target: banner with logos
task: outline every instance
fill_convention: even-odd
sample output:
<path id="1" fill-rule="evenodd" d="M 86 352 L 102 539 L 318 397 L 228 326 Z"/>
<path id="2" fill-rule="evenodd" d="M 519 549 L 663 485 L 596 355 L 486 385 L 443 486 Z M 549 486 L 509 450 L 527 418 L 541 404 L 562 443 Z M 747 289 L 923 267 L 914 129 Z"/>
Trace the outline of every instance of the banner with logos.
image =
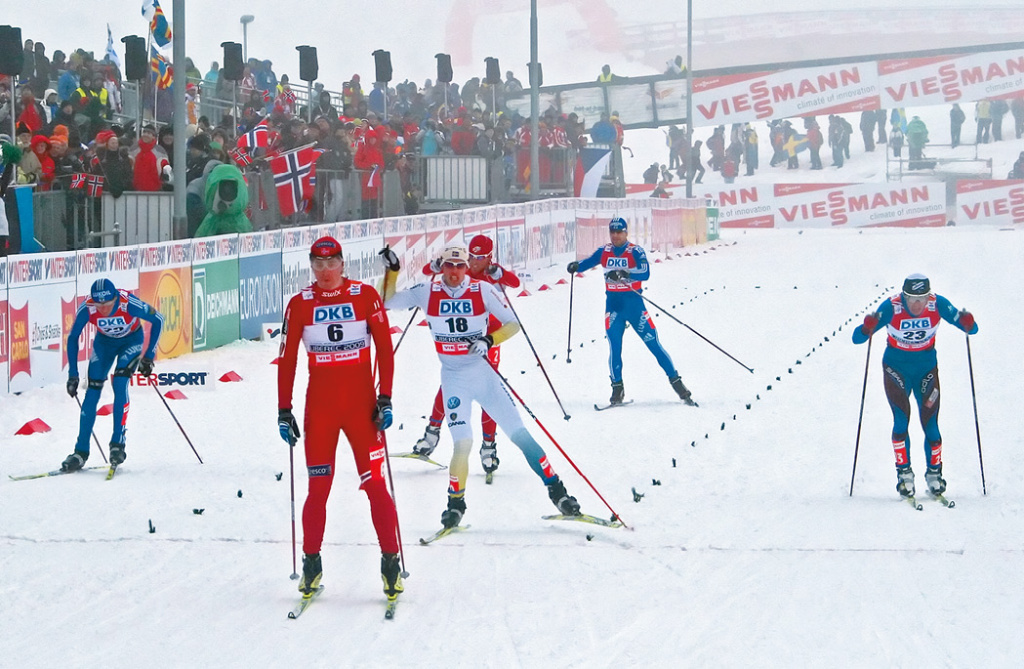
<path id="1" fill-rule="evenodd" d="M 10 351 L 9 358 L 9 392 L 19 392 L 35 387 L 64 381 L 67 377 L 66 339 L 72 325 L 77 304 L 75 283 L 76 257 L 74 252 L 62 252 L 14 256 L 7 260 L 7 307 Z"/>
<path id="2" fill-rule="evenodd" d="M 909 58 L 879 61 L 878 67 L 881 90 L 881 104 L 883 108 L 938 105 L 998 98 L 1008 99 L 1018 96 L 1024 88 L 1024 50 L 955 54 L 920 58 Z"/>
<path id="3" fill-rule="evenodd" d="M 140 248 L 139 297 L 159 311 L 164 319 L 162 332 L 157 348 L 158 359 L 171 358 L 192 352 L 192 240 L 181 240 L 155 244 Z M 143 324 L 147 331 L 148 338 L 148 324 Z"/>
<path id="4" fill-rule="evenodd" d="M 999 225 L 1019 225 L 1024 223 L 1024 180 L 959 180 L 957 186 L 956 221 L 958 225 L 981 223 Z"/>
<path id="5" fill-rule="evenodd" d="M 7 265 L 8 261 L 6 257 L 0 257 L 0 392 L 7 392 L 8 388 L 10 347 L 7 290 Z"/>
<path id="6" fill-rule="evenodd" d="M 740 188 L 724 188 L 710 195 L 719 201 L 719 222 L 721 228 L 752 227 L 802 228 L 813 227 L 872 227 L 879 226 L 918 227 L 941 226 L 946 224 L 945 187 L 943 183 L 923 183 L 783 184 L 748 186 Z"/>
<path id="7" fill-rule="evenodd" d="M 236 234 L 194 240 L 192 248 L 192 321 L 193 327 L 192 350 L 197 351 L 215 348 L 239 339 L 240 307 L 239 273 L 238 262 L 239 238 Z"/>
<path id="8" fill-rule="evenodd" d="M 281 254 L 282 230 L 240 234 L 238 267 L 239 281 L 239 334 L 242 339 L 256 339 L 263 337 L 263 326 L 267 323 L 280 323 L 283 318 L 283 296 Z"/>

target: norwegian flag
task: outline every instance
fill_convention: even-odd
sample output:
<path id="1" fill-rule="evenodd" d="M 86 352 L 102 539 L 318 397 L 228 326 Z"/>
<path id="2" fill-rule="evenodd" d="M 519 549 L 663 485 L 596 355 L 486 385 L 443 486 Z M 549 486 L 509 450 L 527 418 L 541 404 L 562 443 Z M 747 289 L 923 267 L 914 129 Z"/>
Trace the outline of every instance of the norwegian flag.
<path id="1" fill-rule="evenodd" d="M 251 152 L 256 148 L 262 147 L 264 148 L 269 145 L 269 131 L 266 117 L 248 132 L 240 136 L 237 141 L 237 147 L 245 149 Z"/>
<path id="2" fill-rule="evenodd" d="M 305 211 L 307 205 L 302 201 L 312 198 L 314 189 L 312 181 L 315 174 L 315 163 L 320 153 L 310 146 L 275 158 L 270 161 L 270 165 L 274 178 L 280 210 L 283 216 L 289 216 L 300 211 Z"/>
<path id="3" fill-rule="evenodd" d="M 87 175 L 84 173 L 77 173 L 72 175 L 69 189 L 84 189 L 87 181 Z"/>
<path id="4" fill-rule="evenodd" d="M 245 167 L 252 164 L 252 158 L 249 154 L 248 151 L 242 148 L 235 148 L 228 151 L 231 157 L 239 167 Z"/>
<path id="5" fill-rule="evenodd" d="M 284 99 L 290 104 L 294 106 L 297 100 L 295 92 L 290 88 L 284 90 L 283 95 Z"/>
<path id="6" fill-rule="evenodd" d="M 88 175 L 87 178 L 86 190 L 88 195 L 92 197 L 100 197 L 103 191 L 104 177 L 99 175 Z"/>

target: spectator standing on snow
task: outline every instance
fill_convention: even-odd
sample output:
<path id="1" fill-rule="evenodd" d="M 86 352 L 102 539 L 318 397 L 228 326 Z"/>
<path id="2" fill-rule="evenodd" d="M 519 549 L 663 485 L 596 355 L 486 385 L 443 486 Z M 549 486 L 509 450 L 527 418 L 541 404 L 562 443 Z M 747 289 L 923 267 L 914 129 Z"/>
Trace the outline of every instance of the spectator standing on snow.
<path id="1" fill-rule="evenodd" d="M 961 129 L 966 119 L 966 115 L 960 107 L 958 103 L 954 103 L 949 113 L 950 117 L 951 147 L 955 148 L 961 144 Z"/>

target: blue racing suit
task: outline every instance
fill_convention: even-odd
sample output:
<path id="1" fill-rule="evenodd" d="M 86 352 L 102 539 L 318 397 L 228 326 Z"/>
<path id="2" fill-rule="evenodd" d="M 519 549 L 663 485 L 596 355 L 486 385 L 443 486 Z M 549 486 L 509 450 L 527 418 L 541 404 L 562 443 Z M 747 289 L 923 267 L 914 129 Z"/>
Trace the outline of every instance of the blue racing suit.
<path id="1" fill-rule="evenodd" d="M 112 381 L 114 395 L 112 443 L 124 444 L 129 404 L 128 397 L 129 378 L 142 358 L 154 359 L 156 348 L 162 329 L 163 316 L 151 306 L 123 289 L 118 291 L 117 303 L 107 318 L 100 315 L 94 302 L 89 298 L 79 306 L 67 340 L 66 348 L 69 365 L 69 379 L 78 378 L 78 338 L 88 322 L 97 327 L 88 367 L 88 385 L 80 416 L 80 428 L 75 450 L 88 455 L 90 448 L 90 437 L 96 418 L 96 412 L 103 385 L 112 365 L 117 362 Z M 140 323 L 143 319 L 151 324 L 148 347 L 143 355 L 144 333 Z"/>
<path id="2" fill-rule="evenodd" d="M 922 314 L 916 317 L 911 314 L 901 293 L 886 300 L 878 307 L 879 324 L 867 335 L 861 326 L 854 329 L 852 339 L 855 344 L 863 344 L 876 331 L 884 327 L 888 332 L 887 346 L 882 359 L 886 396 L 893 414 L 892 440 L 896 466 L 902 468 L 910 466 L 909 435 L 910 394 L 914 393 L 925 438 L 924 450 L 929 468 L 941 467 L 941 437 L 937 421 L 940 403 L 940 394 L 936 352 L 934 346 L 935 335 L 940 320 L 944 320 L 973 335 L 979 330 L 976 322 L 968 331 L 960 324 L 958 311 L 943 295 L 931 294 Z"/>
<path id="3" fill-rule="evenodd" d="M 627 323 L 631 326 L 654 356 L 670 380 L 679 376 L 670 357 L 661 344 L 654 324 L 646 309 L 641 295 L 642 291 L 641 282 L 649 279 L 650 269 L 644 249 L 628 242 L 618 247 L 608 244 L 599 248 L 589 257 L 579 261 L 578 271 L 583 272 L 600 264 L 605 275 L 606 299 L 605 327 L 610 349 L 609 363 L 611 382 L 617 383 L 622 381 L 622 338 Z M 607 279 L 609 273 L 616 270 L 627 270 L 630 276 L 628 280 L 618 282 Z"/>

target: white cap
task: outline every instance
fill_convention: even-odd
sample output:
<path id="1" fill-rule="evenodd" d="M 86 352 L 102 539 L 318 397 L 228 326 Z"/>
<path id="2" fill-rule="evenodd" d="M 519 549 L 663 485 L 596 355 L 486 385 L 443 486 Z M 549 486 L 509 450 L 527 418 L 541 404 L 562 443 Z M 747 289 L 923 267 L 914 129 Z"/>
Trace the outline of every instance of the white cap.
<path id="1" fill-rule="evenodd" d="M 442 263 L 447 262 L 451 262 L 455 264 L 463 263 L 468 265 L 468 260 L 469 254 L 465 247 L 461 246 L 451 246 L 446 248 L 441 252 L 440 259 Z"/>

